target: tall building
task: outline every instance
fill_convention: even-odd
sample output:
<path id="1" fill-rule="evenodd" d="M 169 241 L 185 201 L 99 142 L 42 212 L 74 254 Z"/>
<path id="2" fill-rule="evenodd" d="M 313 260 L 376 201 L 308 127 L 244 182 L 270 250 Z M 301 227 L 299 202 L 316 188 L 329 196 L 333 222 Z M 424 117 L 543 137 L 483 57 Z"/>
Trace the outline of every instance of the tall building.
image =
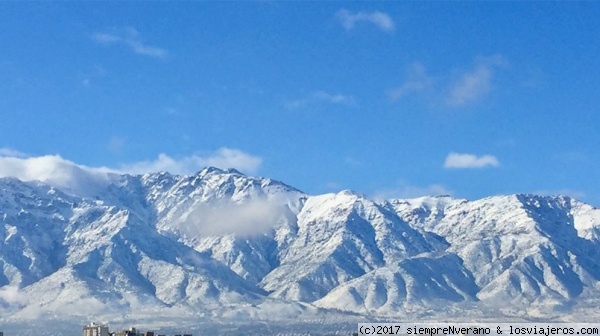
<path id="1" fill-rule="evenodd" d="M 109 328 L 106 326 L 92 322 L 88 325 L 83 328 L 83 336 L 109 336 Z"/>

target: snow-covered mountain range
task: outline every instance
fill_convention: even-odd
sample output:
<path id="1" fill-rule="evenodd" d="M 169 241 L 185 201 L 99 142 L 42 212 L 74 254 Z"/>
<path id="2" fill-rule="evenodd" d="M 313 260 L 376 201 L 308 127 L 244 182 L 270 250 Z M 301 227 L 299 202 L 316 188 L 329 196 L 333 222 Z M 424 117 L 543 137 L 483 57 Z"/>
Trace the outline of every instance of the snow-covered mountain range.
<path id="1" fill-rule="evenodd" d="M 505 195 L 470 201 L 443 196 L 377 201 L 351 191 L 311 196 L 276 180 L 247 176 L 237 171 L 206 168 L 192 176 L 178 176 L 163 172 L 136 176 L 78 171 L 78 185 L 0 178 L 0 318 L 21 319 L 52 315 L 92 316 L 101 312 L 185 315 L 259 319 L 288 318 L 307 312 L 324 315 L 330 312 L 377 316 L 401 317 L 410 314 L 467 311 L 486 316 L 491 314 L 541 316 L 579 311 L 600 302 L 600 209 L 565 196 Z"/>

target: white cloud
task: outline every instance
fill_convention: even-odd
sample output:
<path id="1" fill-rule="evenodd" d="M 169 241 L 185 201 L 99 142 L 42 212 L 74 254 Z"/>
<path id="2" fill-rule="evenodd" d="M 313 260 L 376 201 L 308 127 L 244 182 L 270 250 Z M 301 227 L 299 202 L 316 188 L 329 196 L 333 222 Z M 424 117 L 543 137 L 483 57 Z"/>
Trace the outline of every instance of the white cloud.
<path id="1" fill-rule="evenodd" d="M 222 168 L 234 168 L 244 172 L 252 173 L 256 173 L 262 163 L 262 159 L 259 157 L 251 155 L 237 149 L 221 148 L 217 152 L 210 156 L 204 158 L 205 166 L 212 166 Z"/>
<path id="2" fill-rule="evenodd" d="M 64 191 L 84 196 L 90 196 L 107 184 L 111 178 L 111 173 L 116 171 L 104 167 L 100 168 L 93 168 L 77 164 L 65 159 L 58 155 L 47 155 L 38 157 L 0 157 L 0 177 L 13 177 L 23 181 L 42 181 L 58 188 Z"/>
<path id="3" fill-rule="evenodd" d="M 13 177 L 23 181 L 42 181 L 69 193 L 81 196 L 92 197 L 115 179 L 119 173 L 139 174 L 166 171 L 175 174 L 192 174 L 204 167 L 211 166 L 222 168 L 234 168 L 247 173 L 255 173 L 262 163 L 262 159 L 239 150 L 227 148 L 222 148 L 206 156 L 198 155 L 192 155 L 176 159 L 161 153 L 156 160 L 139 162 L 122 165 L 116 168 L 98 167 L 90 167 L 78 164 L 63 158 L 59 155 L 48 155 L 37 157 L 26 157 L 0 156 L 0 177 Z"/>
<path id="4" fill-rule="evenodd" d="M 17 286 L 9 285 L 5 285 L 7 286 L 0 287 L 0 302 L 4 301 L 6 303 L 10 305 L 16 304 L 19 305 L 25 305 L 29 302 L 24 296 L 20 294 Z"/>
<path id="5" fill-rule="evenodd" d="M 395 187 L 382 189 L 378 190 L 373 193 L 373 198 L 377 200 L 384 200 L 396 198 L 415 198 L 425 196 L 430 196 L 451 195 L 454 193 L 441 184 L 432 184 L 425 186 L 417 186 L 408 184 L 401 180 Z"/>
<path id="6" fill-rule="evenodd" d="M 219 168 L 234 168 L 243 172 L 252 174 L 257 172 L 262 162 L 261 158 L 236 149 L 222 148 L 207 156 L 199 155 L 192 155 L 176 159 L 161 152 L 155 160 L 149 161 L 144 161 L 122 165 L 118 170 L 132 174 L 142 174 L 151 172 L 166 171 L 175 174 L 189 174 L 197 172 L 204 167 L 211 166 Z"/>
<path id="7" fill-rule="evenodd" d="M 355 27 L 358 22 L 364 22 L 371 23 L 375 25 L 379 28 L 385 31 L 389 32 L 394 30 L 395 26 L 394 22 L 388 14 L 378 11 L 373 12 L 369 13 L 365 12 L 361 12 L 353 13 L 345 9 L 337 11 L 336 16 L 340 21 L 342 25 L 346 30 L 350 30 Z"/>
<path id="8" fill-rule="evenodd" d="M 344 95 L 339 93 L 333 94 L 323 91 L 317 91 L 304 98 L 292 101 L 286 103 L 286 107 L 293 109 L 305 108 L 305 107 L 313 105 L 326 104 L 331 104 L 351 106 L 356 104 L 355 100 L 352 96 Z"/>
<path id="9" fill-rule="evenodd" d="M 252 235 L 265 233 L 277 224 L 278 219 L 283 215 L 284 208 L 275 201 L 264 199 L 257 199 L 244 203 L 236 203 L 229 201 L 222 201 L 215 203 L 198 205 L 180 226 L 182 233 L 189 236 L 205 236 L 229 234 Z"/>
<path id="10" fill-rule="evenodd" d="M 0 148 L 0 157 L 24 157 L 28 156 L 24 153 L 10 148 L 2 147 L 4 148 Z"/>
<path id="11" fill-rule="evenodd" d="M 502 56 L 497 55 L 479 60 L 477 65 L 471 70 L 464 73 L 450 86 L 449 91 L 446 97 L 446 103 L 450 106 L 462 106 L 479 100 L 486 96 L 491 90 L 494 73 L 497 67 L 506 63 Z"/>
<path id="12" fill-rule="evenodd" d="M 127 46 L 134 52 L 141 55 L 159 58 L 164 58 L 169 54 L 165 49 L 144 44 L 141 39 L 138 31 L 130 27 L 122 29 L 115 30 L 111 33 L 95 33 L 92 37 L 96 42 L 107 45 L 118 44 L 122 44 Z"/>
<path id="13" fill-rule="evenodd" d="M 108 172 L 107 168 L 93 168 L 80 165 L 65 159 L 58 155 L 44 155 L 46 156 L 24 158 L 16 157 L 0 157 L 0 177 L 14 177 L 24 181 L 32 181 L 36 180 L 43 181 L 52 181 L 63 182 L 68 180 L 73 176 L 83 171 L 98 172 Z"/>
<path id="14" fill-rule="evenodd" d="M 425 90 L 431 87 L 433 83 L 433 78 L 427 75 L 425 67 L 419 63 L 413 63 L 409 68 L 407 72 L 407 78 L 405 82 L 400 86 L 396 88 L 392 89 L 388 91 L 388 95 L 392 101 L 402 98 L 407 95 Z"/>
<path id="15" fill-rule="evenodd" d="M 492 167 L 496 167 L 500 165 L 500 163 L 496 157 L 491 155 L 487 155 L 477 156 L 472 154 L 464 153 L 460 153 L 450 152 L 446 158 L 444 164 L 444 168 L 456 168 L 460 169 L 467 168 L 483 168 L 488 166 Z"/>

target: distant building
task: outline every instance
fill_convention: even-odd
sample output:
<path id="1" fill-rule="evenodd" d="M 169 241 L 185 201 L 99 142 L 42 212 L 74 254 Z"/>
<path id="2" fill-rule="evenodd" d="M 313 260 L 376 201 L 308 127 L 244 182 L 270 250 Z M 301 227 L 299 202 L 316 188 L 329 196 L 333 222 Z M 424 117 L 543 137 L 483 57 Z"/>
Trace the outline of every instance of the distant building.
<path id="1" fill-rule="evenodd" d="M 132 327 L 128 329 L 116 332 L 110 332 L 107 326 L 101 324 L 95 323 L 91 323 L 83 328 L 83 336 L 155 336 L 155 333 L 156 332 L 151 331 L 141 332 Z M 164 335 L 156 335 L 157 336 L 166 336 Z M 0 336 L 4 336 L 1 332 Z"/>
<path id="2" fill-rule="evenodd" d="M 118 332 L 114 333 L 114 336 L 138 336 L 138 334 L 136 330 L 136 328 L 132 327 L 127 330 L 125 330 Z"/>
<path id="3" fill-rule="evenodd" d="M 83 328 L 83 336 L 109 336 L 109 330 L 107 326 L 99 324 L 93 322 Z"/>

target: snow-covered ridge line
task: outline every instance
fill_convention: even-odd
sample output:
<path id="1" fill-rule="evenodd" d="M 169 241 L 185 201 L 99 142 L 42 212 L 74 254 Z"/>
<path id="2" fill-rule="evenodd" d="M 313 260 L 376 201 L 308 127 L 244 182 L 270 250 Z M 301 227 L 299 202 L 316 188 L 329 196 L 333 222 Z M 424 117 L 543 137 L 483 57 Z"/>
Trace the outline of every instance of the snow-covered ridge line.
<path id="1" fill-rule="evenodd" d="M 54 183 L 29 182 L 0 177 L 0 316 L 21 319 L 59 312 L 80 317 L 101 312 L 130 312 L 142 308 L 159 314 L 214 314 L 238 318 L 289 318 L 306 314 L 343 311 L 374 316 L 399 316 L 429 311 L 447 315 L 449 308 L 485 314 L 526 315 L 573 312 L 586 308 L 600 298 L 600 209 L 565 196 L 503 195 L 471 201 L 444 196 L 378 201 L 351 191 L 311 196 L 279 181 L 245 175 L 235 170 L 206 168 L 194 175 L 173 175 L 166 172 L 133 176 L 114 174 L 100 184 L 83 182 L 75 188 Z"/>

